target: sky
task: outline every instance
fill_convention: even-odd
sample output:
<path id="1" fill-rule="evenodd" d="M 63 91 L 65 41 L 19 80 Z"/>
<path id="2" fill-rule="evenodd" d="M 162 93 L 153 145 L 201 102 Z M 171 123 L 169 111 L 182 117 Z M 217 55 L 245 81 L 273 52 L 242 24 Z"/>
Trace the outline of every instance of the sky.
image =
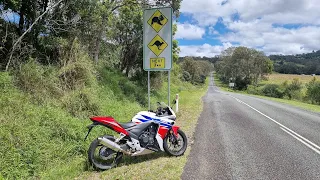
<path id="1" fill-rule="evenodd" d="M 203 56 L 212 57 L 219 54 L 224 50 L 232 46 L 244 46 L 263 51 L 268 55 L 273 54 L 284 54 L 284 55 L 305 53 L 320 50 L 320 5 L 319 0 L 183 0 L 180 9 L 180 16 L 177 23 L 178 29 L 175 37 L 179 42 L 180 52 L 180 56 Z"/>

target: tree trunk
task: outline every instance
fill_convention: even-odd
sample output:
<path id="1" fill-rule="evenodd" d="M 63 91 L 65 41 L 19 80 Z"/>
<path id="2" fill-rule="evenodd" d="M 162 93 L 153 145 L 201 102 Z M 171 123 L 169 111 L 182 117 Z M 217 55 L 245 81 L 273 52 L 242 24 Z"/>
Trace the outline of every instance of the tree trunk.
<path id="1" fill-rule="evenodd" d="M 15 52 L 15 47 L 16 47 L 18 43 L 20 43 L 24 36 L 30 31 L 31 31 L 32 27 L 44 16 L 47 12 L 55 7 L 64 0 L 59 0 L 58 2 L 50 7 L 47 8 L 45 12 L 44 12 L 39 16 L 38 16 L 28 29 L 21 35 L 13 45 L 11 50 L 10 55 L 5 69 L 7 72 L 10 65 L 13 54 L 14 50 Z"/>
<path id="2" fill-rule="evenodd" d="M 94 54 L 94 59 L 95 63 L 98 63 L 99 59 L 100 48 L 101 44 L 101 37 L 102 33 L 99 33 L 97 38 L 96 39 L 95 47 Z"/>
<path id="3" fill-rule="evenodd" d="M 22 3 L 20 9 L 19 16 L 20 16 L 19 20 L 18 33 L 20 36 L 23 34 L 24 24 L 24 20 L 25 8 L 26 10 L 25 5 L 26 7 L 25 1 L 22 1 Z"/>

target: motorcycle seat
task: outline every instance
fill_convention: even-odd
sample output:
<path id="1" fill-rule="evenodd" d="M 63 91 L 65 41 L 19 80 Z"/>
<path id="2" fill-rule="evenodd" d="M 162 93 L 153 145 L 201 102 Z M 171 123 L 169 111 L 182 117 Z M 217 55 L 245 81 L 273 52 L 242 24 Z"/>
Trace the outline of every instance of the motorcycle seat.
<path id="1" fill-rule="evenodd" d="M 135 123 L 133 122 L 130 122 L 126 123 L 118 123 L 125 129 L 126 129 L 134 126 L 138 124 Z"/>

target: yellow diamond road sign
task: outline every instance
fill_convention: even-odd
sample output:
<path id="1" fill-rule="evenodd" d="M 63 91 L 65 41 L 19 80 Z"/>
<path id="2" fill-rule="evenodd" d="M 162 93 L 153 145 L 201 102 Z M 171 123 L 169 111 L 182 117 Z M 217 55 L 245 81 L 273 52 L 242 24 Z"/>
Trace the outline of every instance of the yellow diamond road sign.
<path id="1" fill-rule="evenodd" d="M 159 35 L 156 35 L 150 42 L 148 45 L 148 48 L 157 56 L 159 56 L 165 49 L 168 45 Z"/>
<path id="2" fill-rule="evenodd" d="M 161 30 L 164 25 L 165 27 L 165 25 L 168 21 L 168 19 L 158 10 L 156 10 L 150 18 L 149 17 L 148 23 L 157 33 Z"/>
<path id="3" fill-rule="evenodd" d="M 172 69 L 172 16 L 173 12 L 171 7 L 163 7 L 159 8 L 144 9 L 143 16 L 143 69 L 146 71 L 168 71 Z"/>

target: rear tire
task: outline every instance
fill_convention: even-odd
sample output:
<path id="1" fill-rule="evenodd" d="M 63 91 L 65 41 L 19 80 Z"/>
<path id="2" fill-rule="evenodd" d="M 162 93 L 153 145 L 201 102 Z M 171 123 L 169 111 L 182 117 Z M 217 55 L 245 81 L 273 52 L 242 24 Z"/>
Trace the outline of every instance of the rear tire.
<path id="1" fill-rule="evenodd" d="M 88 158 L 90 165 L 91 165 L 97 170 L 105 170 L 110 169 L 118 165 L 122 157 L 122 153 L 120 152 L 113 151 L 113 150 L 101 144 L 98 139 L 95 139 L 91 144 L 88 151 Z M 108 137 L 108 139 L 114 141 L 114 138 Z"/>
<path id="2" fill-rule="evenodd" d="M 183 155 L 186 150 L 187 146 L 187 138 L 185 134 L 182 130 L 178 129 L 178 135 L 176 139 L 177 139 L 177 142 L 173 142 L 174 137 L 173 139 L 174 134 L 172 134 L 168 133 L 164 140 L 164 148 L 165 152 L 172 156 L 179 156 Z"/>

